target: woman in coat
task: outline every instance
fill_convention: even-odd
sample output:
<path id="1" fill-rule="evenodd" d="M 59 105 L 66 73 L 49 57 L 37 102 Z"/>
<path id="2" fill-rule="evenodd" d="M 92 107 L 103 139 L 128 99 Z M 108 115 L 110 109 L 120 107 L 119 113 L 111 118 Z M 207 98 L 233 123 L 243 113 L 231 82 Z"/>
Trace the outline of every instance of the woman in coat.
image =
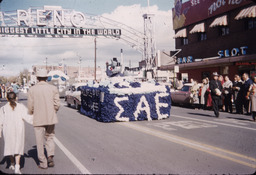
<path id="1" fill-rule="evenodd" d="M 254 77 L 254 83 L 250 86 L 249 91 L 247 97 L 248 98 L 250 99 L 250 107 L 252 115 L 253 120 L 255 123 L 256 119 L 256 77 Z"/>
<path id="2" fill-rule="evenodd" d="M 195 107 L 196 108 L 200 107 L 199 106 L 199 91 L 200 87 L 197 82 L 198 81 L 194 81 L 194 83 L 190 90 L 191 94 L 191 99 L 190 99 L 191 101 L 191 105 L 192 103 Z"/>
<path id="3" fill-rule="evenodd" d="M 200 93 L 201 97 L 200 95 L 201 101 L 200 99 L 201 105 L 203 108 L 204 109 L 206 109 L 207 103 L 207 94 L 208 96 L 207 89 L 209 88 L 209 84 L 208 84 L 206 79 L 203 79 L 202 82 L 203 83 L 201 89 L 201 95 Z"/>
<path id="4" fill-rule="evenodd" d="M 225 112 L 230 112 L 231 114 L 233 110 L 232 107 L 232 89 L 233 85 L 232 80 L 231 82 L 228 76 L 225 76 L 225 81 L 223 85 L 223 92 L 224 100 Z"/>
<path id="5" fill-rule="evenodd" d="M 33 118 L 30 114 L 29 116 L 28 113 L 27 108 L 23 105 L 16 102 L 16 94 L 13 92 L 8 92 L 7 97 L 8 103 L 2 107 L 0 109 L 0 138 L 1 136 L 1 132 L 3 129 L 4 143 L 4 156 L 10 156 L 11 164 L 10 169 L 15 170 L 15 174 L 21 174 L 20 169 L 20 158 L 24 153 L 24 147 L 25 133 L 24 120 L 31 124 L 33 123 Z M 14 158 L 15 156 L 15 160 L 16 164 L 14 168 Z"/>

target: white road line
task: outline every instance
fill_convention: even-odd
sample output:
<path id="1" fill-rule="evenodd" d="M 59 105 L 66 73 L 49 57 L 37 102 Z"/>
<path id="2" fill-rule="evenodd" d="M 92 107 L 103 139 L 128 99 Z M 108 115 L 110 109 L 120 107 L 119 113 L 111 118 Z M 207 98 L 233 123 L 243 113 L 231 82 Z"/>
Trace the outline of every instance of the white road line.
<path id="1" fill-rule="evenodd" d="M 199 119 L 188 117 L 187 117 L 176 115 L 171 114 L 171 117 L 174 117 L 186 119 L 198 121 L 210 123 L 221 125 L 233 127 L 245 129 L 250 130 L 256 131 L 256 128 L 253 128 L 241 126 L 229 124 L 223 123 L 218 122 L 210 121 Z"/>
<path id="2" fill-rule="evenodd" d="M 56 144 L 65 154 L 73 163 L 80 171 L 83 174 L 91 174 L 88 170 L 88 169 L 84 167 L 80 161 L 67 149 L 55 136 L 54 140 Z"/>

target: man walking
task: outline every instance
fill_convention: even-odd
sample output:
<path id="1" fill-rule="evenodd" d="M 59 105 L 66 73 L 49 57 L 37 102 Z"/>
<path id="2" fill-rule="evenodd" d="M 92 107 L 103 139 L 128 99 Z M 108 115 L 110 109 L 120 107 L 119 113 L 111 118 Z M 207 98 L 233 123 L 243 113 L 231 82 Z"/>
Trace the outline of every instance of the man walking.
<path id="1" fill-rule="evenodd" d="M 56 114 L 60 106 L 60 102 L 59 95 L 58 91 L 56 87 L 52 85 L 50 85 L 46 82 L 47 78 L 47 70 L 41 68 L 36 75 L 39 82 L 34 86 L 30 88 L 28 95 L 28 110 L 29 114 L 33 114 L 34 116 L 33 122 L 35 135 L 36 139 L 37 149 L 38 158 L 40 163 L 38 167 L 42 169 L 46 169 L 49 167 L 54 167 L 54 163 L 53 159 L 55 151 L 55 145 L 54 140 L 55 133 L 54 128 L 55 130 L 55 124 L 58 123 L 57 114 Z M 46 159 L 44 152 L 44 139 L 46 139 L 46 143 L 45 145 L 48 159 Z"/>
<path id="2" fill-rule="evenodd" d="M 218 74 L 219 73 L 215 72 L 213 74 L 213 80 L 211 80 L 209 85 L 210 87 L 212 99 L 212 103 L 215 116 L 218 118 L 219 116 L 219 106 L 223 105 L 222 104 L 221 99 L 221 93 L 223 88 L 222 87 L 221 83 L 218 79 Z"/>

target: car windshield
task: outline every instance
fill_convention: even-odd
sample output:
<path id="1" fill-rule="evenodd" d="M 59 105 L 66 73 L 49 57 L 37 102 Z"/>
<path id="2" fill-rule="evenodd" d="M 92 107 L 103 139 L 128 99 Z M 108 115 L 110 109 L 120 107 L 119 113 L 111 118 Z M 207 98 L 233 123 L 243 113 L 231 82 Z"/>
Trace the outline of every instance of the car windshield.
<path id="1" fill-rule="evenodd" d="M 183 86 L 181 90 L 181 91 L 188 92 L 189 90 L 189 86 Z"/>

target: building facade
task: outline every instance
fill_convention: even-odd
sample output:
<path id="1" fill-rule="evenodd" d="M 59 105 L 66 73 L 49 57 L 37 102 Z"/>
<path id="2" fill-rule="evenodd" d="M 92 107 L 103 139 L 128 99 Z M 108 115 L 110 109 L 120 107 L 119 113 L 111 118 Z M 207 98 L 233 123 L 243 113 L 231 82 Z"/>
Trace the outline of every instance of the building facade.
<path id="1" fill-rule="evenodd" d="M 88 67 L 70 66 L 55 66 L 47 65 L 49 66 L 41 65 L 36 65 L 32 67 L 33 73 L 32 71 L 32 75 L 35 75 L 37 70 L 40 69 L 45 69 L 47 66 L 47 71 L 49 72 L 51 71 L 58 70 L 63 72 L 69 77 L 70 81 L 74 81 L 78 79 L 79 78 L 82 80 L 94 80 L 94 76 L 95 68 L 93 67 Z M 100 80 L 102 77 L 104 73 L 100 67 L 97 67 L 96 72 L 96 76 L 97 80 Z"/>
<path id="2" fill-rule="evenodd" d="M 175 66 L 179 65 L 179 72 L 177 75 L 178 79 L 191 78 L 200 81 L 206 77 L 210 78 L 213 72 L 217 72 L 223 75 L 228 75 L 233 80 L 234 75 L 237 74 L 241 75 L 246 72 L 252 77 L 256 75 L 256 3 L 250 0 L 191 0 L 184 3 L 180 0 L 176 0 L 173 10 L 173 27 L 175 31 L 175 38 L 176 48 L 179 52 L 175 59 L 176 63 L 160 67 L 163 69 L 173 70 Z"/>

